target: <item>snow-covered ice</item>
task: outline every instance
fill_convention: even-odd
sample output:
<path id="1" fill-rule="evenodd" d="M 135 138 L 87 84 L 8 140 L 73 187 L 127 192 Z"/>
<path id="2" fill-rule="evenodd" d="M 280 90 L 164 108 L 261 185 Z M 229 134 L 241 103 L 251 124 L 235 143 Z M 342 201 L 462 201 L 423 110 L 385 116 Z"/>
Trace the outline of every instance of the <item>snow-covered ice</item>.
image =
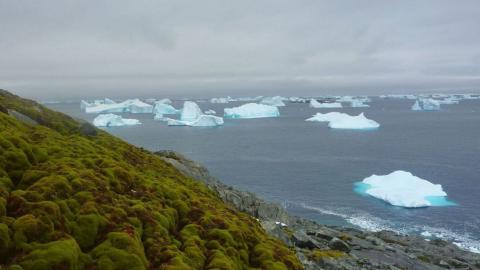
<path id="1" fill-rule="evenodd" d="M 328 127 L 336 129 L 374 129 L 379 128 L 380 124 L 373 120 L 366 118 L 362 112 L 356 116 L 352 116 L 344 113 L 334 112 L 324 113 L 318 113 L 309 118 L 305 121 L 323 122 L 329 122 Z"/>
<path id="2" fill-rule="evenodd" d="M 224 118 L 256 118 L 273 117 L 277 117 L 281 115 L 277 107 L 268 105 L 253 103 L 248 103 L 238 107 L 230 108 L 224 108 Z"/>
<path id="3" fill-rule="evenodd" d="M 310 105 L 308 105 L 312 108 L 342 108 L 342 104 L 337 102 L 329 103 L 321 103 L 319 102 L 315 99 L 311 99 L 310 101 Z"/>
<path id="4" fill-rule="evenodd" d="M 426 180 L 413 175 L 409 172 L 398 170 L 386 175 L 373 175 L 364 179 L 361 183 L 366 185 L 365 193 L 376 198 L 383 200 L 391 205 L 409 208 L 424 207 L 438 205 L 439 199 L 445 203 L 447 194 L 439 184 L 434 184 Z"/>
<path id="5" fill-rule="evenodd" d="M 285 106 L 285 103 L 282 101 L 286 100 L 286 98 L 279 96 L 275 96 L 273 97 L 266 97 L 261 100 L 260 103 L 266 105 L 274 106 L 279 107 Z"/>
<path id="6" fill-rule="evenodd" d="M 118 115 L 114 114 L 99 114 L 93 121 L 93 125 L 99 127 L 107 127 L 120 126 L 137 125 L 142 123 L 139 120 L 135 119 L 125 119 Z"/>

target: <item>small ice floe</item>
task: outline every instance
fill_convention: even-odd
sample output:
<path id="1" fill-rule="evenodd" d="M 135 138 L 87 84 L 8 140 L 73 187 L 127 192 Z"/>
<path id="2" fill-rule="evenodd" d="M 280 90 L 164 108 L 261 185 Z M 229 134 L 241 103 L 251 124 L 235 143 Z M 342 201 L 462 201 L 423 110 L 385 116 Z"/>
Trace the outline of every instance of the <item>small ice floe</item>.
<path id="1" fill-rule="evenodd" d="M 223 104 L 229 103 L 229 102 L 231 98 L 229 97 L 223 98 L 225 97 L 222 97 L 218 98 L 212 98 L 210 99 L 210 103 L 214 103 Z"/>
<path id="2" fill-rule="evenodd" d="M 338 102 L 324 103 L 319 102 L 315 99 L 311 99 L 309 105 L 312 108 L 341 108 L 343 107 L 341 103 Z"/>
<path id="3" fill-rule="evenodd" d="M 121 116 L 113 114 L 99 114 L 93 121 L 93 125 L 99 127 L 115 127 L 122 126 L 137 125 L 142 123 L 139 120 L 135 119 L 126 119 L 121 117 Z"/>
<path id="4" fill-rule="evenodd" d="M 430 99 L 419 99 L 412 105 L 411 109 L 415 111 L 431 111 L 440 110 L 440 103 L 438 100 Z"/>
<path id="5" fill-rule="evenodd" d="M 329 113 L 318 113 L 314 115 L 310 118 L 306 119 L 306 121 L 320 122 L 328 122 L 328 127 L 335 129 L 352 129 L 363 130 L 376 129 L 381 125 L 373 120 L 366 118 L 362 112 L 356 116 L 352 116 L 344 113 L 336 112 L 331 112 Z"/>

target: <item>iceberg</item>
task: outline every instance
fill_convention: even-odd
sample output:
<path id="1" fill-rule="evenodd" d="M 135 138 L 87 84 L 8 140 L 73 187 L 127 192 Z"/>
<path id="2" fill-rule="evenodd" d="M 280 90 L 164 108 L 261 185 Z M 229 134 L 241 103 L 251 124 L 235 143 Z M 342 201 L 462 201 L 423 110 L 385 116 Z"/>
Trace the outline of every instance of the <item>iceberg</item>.
<path id="1" fill-rule="evenodd" d="M 224 108 L 224 117 L 234 119 L 243 118 L 245 119 L 252 118 L 277 117 L 280 116 L 280 112 L 276 106 L 273 106 L 255 103 L 248 103 L 238 107 L 230 108 Z"/>
<path id="2" fill-rule="evenodd" d="M 325 113 L 326 114 L 318 113 L 310 118 L 306 119 L 306 121 L 323 122 L 328 122 L 328 127 L 335 129 L 360 129 L 365 130 L 370 129 L 374 129 L 379 128 L 380 124 L 373 120 L 366 118 L 362 112 L 358 116 L 353 116 L 343 113 L 335 112 Z"/>
<path id="3" fill-rule="evenodd" d="M 351 105 L 351 107 L 369 107 L 369 105 L 364 103 L 364 101 L 360 100 L 354 100 L 356 99 L 350 101 Z"/>
<path id="4" fill-rule="evenodd" d="M 157 115 L 158 114 L 162 115 L 167 114 L 178 114 L 180 111 L 174 108 L 173 106 L 166 103 L 156 101 L 153 109 L 153 113 Z"/>
<path id="5" fill-rule="evenodd" d="M 224 124 L 223 118 L 211 115 L 200 115 L 198 118 L 192 121 L 188 121 L 172 119 L 166 119 L 169 126 L 183 126 L 202 127 L 210 127 L 222 125 Z"/>
<path id="6" fill-rule="evenodd" d="M 432 183 L 426 180 L 413 175 L 409 172 L 398 170 L 386 175 L 373 175 L 364 179 L 361 183 L 357 183 L 365 186 L 364 193 L 371 196 L 384 201 L 392 205 L 410 208 L 433 206 L 437 206 L 454 205 L 454 204 L 446 199 L 447 193 L 443 190 L 441 185 Z"/>
<path id="7" fill-rule="evenodd" d="M 82 102 L 81 106 L 85 106 L 85 112 L 88 113 L 152 113 L 153 109 L 153 106 L 149 104 L 143 102 L 138 99 L 130 99 L 124 101 L 120 103 L 111 103 L 95 104 L 88 106 Z"/>
<path id="8" fill-rule="evenodd" d="M 183 108 L 181 111 L 181 115 L 180 119 L 163 118 L 164 115 L 158 116 L 159 120 L 167 121 L 168 126 L 182 126 L 203 127 L 210 127 L 222 125 L 224 124 L 223 118 L 211 115 L 203 114 L 201 110 L 198 105 L 194 102 L 190 101 L 185 101 Z"/>
<path id="9" fill-rule="evenodd" d="M 211 109 L 210 109 L 206 111 L 205 110 L 205 114 L 211 114 L 209 115 L 216 114 L 216 111 Z"/>
<path id="10" fill-rule="evenodd" d="M 225 98 L 214 98 L 210 99 L 210 103 L 216 103 L 223 104 L 230 103 L 228 102 L 232 99 L 229 97 Z"/>
<path id="11" fill-rule="evenodd" d="M 315 99 L 311 99 L 310 101 L 310 105 L 308 105 L 312 108 L 342 108 L 342 104 L 337 102 L 329 103 L 321 103 L 319 102 Z"/>
<path id="12" fill-rule="evenodd" d="M 201 110 L 198 105 L 194 102 L 190 101 L 185 101 L 181 113 L 181 120 L 184 121 L 194 121 L 200 117 L 203 114 Z"/>
<path id="13" fill-rule="evenodd" d="M 88 102 L 84 100 L 81 100 L 80 105 L 82 111 L 86 111 L 86 107 L 87 108 L 93 107 L 105 104 L 116 104 L 116 102 L 108 98 L 105 98 L 101 100 L 95 100 L 91 103 Z"/>
<path id="14" fill-rule="evenodd" d="M 300 97 L 292 96 L 293 97 L 289 97 L 288 100 L 289 102 L 294 103 L 305 103 L 308 101 L 305 99 Z"/>
<path id="15" fill-rule="evenodd" d="M 426 111 L 440 110 L 440 102 L 436 100 L 432 99 L 419 99 L 412 105 L 411 109 L 415 111 L 425 110 Z"/>
<path id="16" fill-rule="evenodd" d="M 142 123 L 139 120 L 135 119 L 125 119 L 118 115 L 112 114 L 99 114 L 93 121 L 93 125 L 99 127 L 107 127 L 120 126 L 137 125 Z"/>
<path id="17" fill-rule="evenodd" d="M 280 96 L 275 96 L 273 97 L 267 97 L 263 98 L 260 102 L 261 104 L 268 105 L 272 106 L 281 107 L 285 106 L 285 103 L 282 101 L 286 99 Z"/>

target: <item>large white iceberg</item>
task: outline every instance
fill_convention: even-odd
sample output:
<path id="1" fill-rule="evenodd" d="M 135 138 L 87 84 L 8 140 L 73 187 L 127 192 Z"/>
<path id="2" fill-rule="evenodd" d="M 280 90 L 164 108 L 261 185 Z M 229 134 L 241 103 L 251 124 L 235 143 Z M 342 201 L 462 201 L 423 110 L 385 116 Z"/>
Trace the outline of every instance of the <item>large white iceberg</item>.
<path id="1" fill-rule="evenodd" d="M 442 188 L 441 184 L 434 184 L 426 180 L 413 175 L 409 172 L 398 170 L 386 175 L 373 175 L 363 180 L 362 183 L 367 185 L 364 192 L 369 195 L 382 200 L 392 205 L 410 208 L 421 207 L 434 206 L 436 201 L 441 197 L 445 203 L 447 194 Z"/>
<path id="2" fill-rule="evenodd" d="M 254 118 L 275 117 L 279 117 L 280 113 L 277 107 L 268 105 L 253 103 L 248 103 L 238 107 L 230 108 L 224 108 L 224 118 Z"/>
<path id="3" fill-rule="evenodd" d="M 274 106 L 279 107 L 285 106 L 285 103 L 282 101 L 286 100 L 286 98 L 279 96 L 275 96 L 273 97 L 266 97 L 261 100 L 260 103 L 266 105 Z"/>
<path id="4" fill-rule="evenodd" d="M 121 116 L 113 114 L 99 114 L 93 121 L 93 125 L 99 127 L 109 127 L 120 126 L 137 125 L 142 123 L 139 120 L 135 119 L 126 119 L 121 117 Z"/>
<path id="5" fill-rule="evenodd" d="M 319 102 L 315 99 L 311 99 L 310 102 L 310 107 L 313 108 L 342 108 L 342 104 L 337 102 L 329 103 L 321 103 Z"/>
<path id="6" fill-rule="evenodd" d="M 344 113 L 334 112 L 328 113 L 318 113 L 310 118 L 306 119 L 306 121 L 323 122 L 328 122 L 328 127 L 336 129 L 374 129 L 379 128 L 380 124 L 373 120 L 366 118 L 362 112 L 356 116 L 352 116 Z"/>
<path id="7" fill-rule="evenodd" d="M 187 121 L 172 119 L 166 119 L 169 126 L 183 126 L 202 127 L 210 127 L 222 125 L 224 124 L 223 118 L 211 115 L 200 115 L 198 118 L 192 121 Z"/>
<path id="8" fill-rule="evenodd" d="M 201 110 L 198 105 L 194 102 L 190 101 L 185 101 L 182 109 L 181 114 L 180 120 L 185 121 L 193 121 L 197 119 L 203 114 Z"/>
<path id="9" fill-rule="evenodd" d="M 412 105 L 411 109 L 415 111 L 424 110 L 429 111 L 436 110 L 440 110 L 440 102 L 436 100 L 432 99 L 419 99 Z"/>
<path id="10" fill-rule="evenodd" d="M 130 99 L 124 101 L 120 103 L 105 103 L 96 105 L 92 105 L 88 106 L 84 103 L 82 103 L 82 106 L 85 106 L 85 112 L 88 113 L 152 113 L 153 109 L 153 106 L 149 104 L 143 102 L 138 99 Z"/>

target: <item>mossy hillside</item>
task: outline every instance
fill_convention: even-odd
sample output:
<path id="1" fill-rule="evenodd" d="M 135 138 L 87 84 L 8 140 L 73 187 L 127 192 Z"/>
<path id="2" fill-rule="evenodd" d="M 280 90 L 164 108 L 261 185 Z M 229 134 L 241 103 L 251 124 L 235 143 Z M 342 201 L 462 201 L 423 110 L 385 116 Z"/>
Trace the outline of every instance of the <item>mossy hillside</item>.
<path id="1" fill-rule="evenodd" d="M 216 195 L 202 184 L 186 177 L 151 153 L 135 147 L 103 132 L 99 132 L 94 136 L 85 136 L 77 129 L 78 123 L 62 114 L 51 112 L 44 115 L 40 113 L 48 110 L 37 104 L 0 92 L 0 105 L 9 109 L 14 109 L 34 119 L 44 121 L 38 125 L 28 125 L 0 111 L 0 266 L 20 266 L 25 269 L 301 269 L 301 265 L 293 253 L 279 242 L 267 236 L 256 220 L 225 205 Z M 24 108 L 22 106 L 33 106 L 40 109 Z"/>

